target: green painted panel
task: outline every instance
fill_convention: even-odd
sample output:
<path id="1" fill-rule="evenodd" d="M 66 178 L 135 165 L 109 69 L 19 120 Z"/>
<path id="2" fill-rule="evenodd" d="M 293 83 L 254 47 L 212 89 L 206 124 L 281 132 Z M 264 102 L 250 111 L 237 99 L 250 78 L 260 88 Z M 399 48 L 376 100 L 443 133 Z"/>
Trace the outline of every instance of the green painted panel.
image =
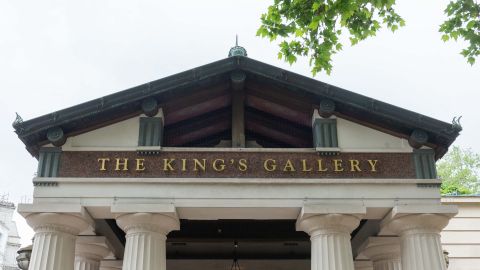
<path id="1" fill-rule="evenodd" d="M 141 146 L 161 146 L 162 141 L 163 137 L 163 132 L 162 119 L 157 117 L 141 117 L 140 120 L 139 136 L 138 145 Z"/>
<path id="2" fill-rule="evenodd" d="M 56 177 L 58 173 L 60 162 L 61 149 L 59 148 L 47 147 L 49 148 L 41 148 L 39 155 L 39 161 L 37 171 L 37 177 Z"/>
<path id="3" fill-rule="evenodd" d="M 314 146 L 323 148 L 334 147 L 338 147 L 337 130 L 337 126 L 336 119 L 324 119 L 320 118 L 315 120 L 313 126 L 313 132 Z"/>
<path id="4" fill-rule="evenodd" d="M 414 164 L 415 166 L 417 179 L 436 179 L 437 177 L 434 154 L 435 155 L 434 151 L 431 149 L 420 149 L 418 150 L 414 150 L 413 155 Z"/>

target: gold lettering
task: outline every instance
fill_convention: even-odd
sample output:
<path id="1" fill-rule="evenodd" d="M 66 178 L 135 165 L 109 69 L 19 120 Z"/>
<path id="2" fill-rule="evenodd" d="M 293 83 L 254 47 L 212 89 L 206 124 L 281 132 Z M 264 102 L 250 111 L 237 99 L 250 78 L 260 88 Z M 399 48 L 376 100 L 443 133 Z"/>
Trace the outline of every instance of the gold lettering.
<path id="1" fill-rule="evenodd" d="M 119 171 L 120 170 L 120 166 L 124 167 L 123 168 L 122 170 L 124 171 L 128 171 L 128 158 L 123 158 L 123 162 L 119 161 L 121 160 L 120 158 L 116 158 L 116 164 L 115 171 Z"/>
<path id="2" fill-rule="evenodd" d="M 198 171 L 198 167 L 203 171 L 207 170 L 206 169 L 206 159 L 202 159 L 202 162 L 201 162 L 197 159 L 193 159 L 194 163 L 194 171 Z"/>
<path id="3" fill-rule="evenodd" d="M 212 166 L 215 171 L 219 172 L 225 170 L 225 166 L 226 167 L 224 159 L 215 159 L 213 162 Z M 219 163 L 221 164 L 218 164 Z"/>
<path id="4" fill-rule="evenodd" d="M 164 160 L 164 164 L 163 169 L 165 171 L 173 171 L 175 170 L 172 165 L 172 163 L 176 160 L 174 159 L 162 159 Z"/>
<path id="5" fill-rule="evenodd" d="M 245 159 L 239 159 L 238 164 L 238 169 L 243 172 L 247 170 L 248 169 L 247 164 L 247 160 Z"/>
<path id="6" fill-rule="evenodd" d="M 356 171 L 361 172 L 361 170 L 359 166 L 360 163 L 359 160 L 349 160 L 350 162 L 350 171 L 352 172 Z"/>
<path id="7" fill-rule="evenodd" d="M 98 162 L 100 162 L 100 171 L 106 171 L 106 162 L 110 161 L 110 159 L 108 158 L 100 158 L 99 157 Z"/>
<path id="8" fill-rule="evenodd" d="M 267 159 L 265 160 L 263 165 L 265 170 L 270 172 L 275 171 L 277 167 L 276 162 L 276 160 L 272 159 Z"/>
<path id="9" fill-rule="evenodd" d="M 302 164 L 302 171 L 305 172 L 309 172 L 313 170 L 312 167 L 308 168 L 307 167 L 307 163 L 305 159 L 303 159 L 301 160 Z"/>
<path id="10" fill-rule="evenodd" d="M 288 171 L 292 172 L 296 170 L 295 169 L 291 161 L 291 160 L 288 159 L 286 163 L 285 164 L 283 171 Z"/>
<path id="11" fill-rule="evenodd" d="M 340 172 L 345 170 L 342 167 L 342 163 L 343 161 L 339 159 L 335 159 L 333 160 L 334 164 L 334 171 L 336 172 Z"/>
<path id="12" fill-rule="evenodd" d="M 368 160 L 368 162 L 371 167 L 371 172 L 376 172 L 376 170 L 377 172 L 376 167 L 378 160 Z"/>
<path id="13" fill-rule="evenodd" d="M 328 170 L 328 168 L 324 168 L 323 160 L 321 159 L 319 159 L 317 160 L 318 164 L 318 171 L 320 172 L 324 172 Z"/>
<path id="14" fill-rule="evenodd" d="M 182 166 L 181 171 L 183 172 L 187 171 L 186 170 L 187 159 L 181 159 L 182 161 Z"/>
<path id="15" fill-rule="evenodd" d="M 138 159 L 137 157 L 136 162 L 136 171 L 143 171 L 145 170 L 145 166 L 144 163 L 145 159 L 143 158 Z"/>

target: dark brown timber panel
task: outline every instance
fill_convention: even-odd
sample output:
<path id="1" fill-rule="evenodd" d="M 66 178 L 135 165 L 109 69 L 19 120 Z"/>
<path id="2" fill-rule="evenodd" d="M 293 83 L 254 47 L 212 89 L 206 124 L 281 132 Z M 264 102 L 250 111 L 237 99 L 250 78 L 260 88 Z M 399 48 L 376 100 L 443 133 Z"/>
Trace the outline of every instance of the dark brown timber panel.
<path id="1" fill-rule="evenodd" d="M 411 153 L 343 153 L 333 156 L 323 156 L 313 152 L 296 152 L 292 153 L 278 152 L 177 152 L 167 151 L 152 155 L 143 155 L 134 151 L 126 152 L 75 152 L 62 152 L 58 177 L 147 177 L 154 178 L 174 177 L 225 178 L 361 178 L 415 178 L 415 172 Z"/>

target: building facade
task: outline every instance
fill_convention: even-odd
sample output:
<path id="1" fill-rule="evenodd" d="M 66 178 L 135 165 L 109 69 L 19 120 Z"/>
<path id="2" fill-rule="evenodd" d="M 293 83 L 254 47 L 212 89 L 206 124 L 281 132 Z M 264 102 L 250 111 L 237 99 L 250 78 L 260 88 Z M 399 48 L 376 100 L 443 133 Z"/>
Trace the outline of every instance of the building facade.
<path id="1" fill-rule="evenodd" d="M 471 270 L 480 269 L 480 197 L 478 196 L 446 196 L 442 198 L 442 203 L 446 205 L 456 205 L 458 208 L 458 213 L 449 223 L 445 229 L 441 232 L 441 238 L 444 250 L 448 251 L 449 263 L 449 269 L 456 270 Z"/>
<path id="2" fill-rule="evenodd" d="M 9 201 L 0 199 L 0 270 L 14 270 L 18 269 L 16 259 L 16 253 L 20 246 L 20 238 L 18 234 L 16 224 L 13 220 L 13 214 L 15 210 L 15 205 Z"/>
<path id="3" fill-rule="evenodd" d="M 19 211 L 36 232 L 29 270 L 104 269 L 142 270 L 165 269 L 282 269 L 349 270 L 371 267 L 375 269 L 446 269 L 439 233 L 457 212 L 455 205 L 441 205 L 435 161 L 444 155 L 461 130 L 458 124 L 449 124 L 247 58 L 245 48 L 233 47 L 228 58 L 27 121 L 17 119 L 13 126 L 29 152 L 39 159 L 33 203 L 20 205 Z"/>

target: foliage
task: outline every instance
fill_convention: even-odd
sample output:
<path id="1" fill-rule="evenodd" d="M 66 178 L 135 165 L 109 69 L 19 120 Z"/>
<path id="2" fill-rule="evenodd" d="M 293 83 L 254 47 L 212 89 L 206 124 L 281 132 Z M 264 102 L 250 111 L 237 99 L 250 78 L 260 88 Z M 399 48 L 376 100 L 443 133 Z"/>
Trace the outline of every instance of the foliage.
<path id="1" fill-rule="evenodd" d="M 477 194 L 480 190 L 480 154 L 475 153 L 468 149 L 463 150 L 455 145 L 437 165 L 437 170 L 439 177 L 442 179 L 441 194 L 456 194 L 460 195 L 465 194 Z"/>
<path id="2" fill-rule="evenodd" d="M 261 25 L 257 31 L 257 35 L 273 41 L 280 37 L 280 50 L 278 54 L 279 59 L 283 59 L 291 64 L 296 62 L 298 56 L 305 56 L 309 58 L 313 75 L 323 70 L 330 74 L 332 67 L 332 56 L 342 50 L 343 44 L 339 39 L 342 33 L 348 35 L 351 45 L 355 45 L 360 41 L 375 35 L 381 28 L 385 26 L 392 31 L 396 31 L 400 27 L 405 25 L 405 21 L 395 10 L 395 0 L 274 0 L 274 2 L 261 17 Z M 470 46 L 461 52 L 472 65 L 479 53 L 479 32 L 480 26 L 478 12 L 479 5 L 470 0 L 456 0 L 449 4 L 445 12 L 449 18 L 439 29 L 445 34 L 441 38 L 445 41 L 451 38 L 456 40 L 459 36 L 470 42 Z"/>
<path id="3" fill-rule="evenodd" d="M 468 47 L 462 50 L 461 54 L 462 54 L 472 66 L 475 62 L 475 60 L 480 54 L 480 5 L 474 0 L 458 0 L 454 1 L 451 1 L 444 12 L 447 16 L 447 20 L 441 25 L 439 31 L 444 33 L 442 38 L 445 42 L 451 39 L 457 40 L 459 36 L 469 43 Z"/>

